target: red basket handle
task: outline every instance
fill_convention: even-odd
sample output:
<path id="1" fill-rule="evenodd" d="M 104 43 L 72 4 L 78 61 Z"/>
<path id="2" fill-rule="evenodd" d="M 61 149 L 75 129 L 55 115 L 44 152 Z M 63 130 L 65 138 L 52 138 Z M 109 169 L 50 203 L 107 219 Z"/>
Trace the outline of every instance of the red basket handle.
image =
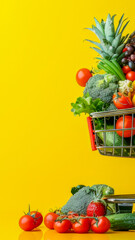
<path id="1" fill-rule="evenodd" d="M 89 132 L 91 144 L 92 151 L 98 150 L 97 149 L 95 143 L 95 135 L 93 133 L 92 120 L 92 118 L 91 117 L 87 117 L 87 120 Z"/>

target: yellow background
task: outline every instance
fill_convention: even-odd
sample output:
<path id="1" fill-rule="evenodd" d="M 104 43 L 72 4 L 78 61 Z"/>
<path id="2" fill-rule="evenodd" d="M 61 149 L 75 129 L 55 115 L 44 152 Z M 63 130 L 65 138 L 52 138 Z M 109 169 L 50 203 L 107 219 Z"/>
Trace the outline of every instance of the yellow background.
<path id="1" fill-rule="evenodd" d="M 108 13 L 115 14 L 117 12 L 116 23 L 124 11 L 126 17 L 129 17 L 130 23 L 125 33 L 134 31 L 135 16 L 134 18 L 134 1 L 128 3 L 124 0 L 122 2 L 115 0 L 112 3 L 107 0 L 101 1 L 94 1 L 86 0 L 82 1 L 72 0 L 67 1 L 59 0 L 55 1 L 37 0 L 7 0 L 0 3 L 0 106 L 0 157 L 1 161 L 0 168 L 0 219 L 3 237 L 10 234 L 10 239 L 18 239 L 18 236 L 21 231 L 18 226 L 18 219 L 27 209 L 30 203 L 33 211 L 37 209 L 45 215 L 49 208 L 61 207 L 67 201 L 70 196 L 70 191 L 71 187 L 79 184 L 91 185 L 100 183 L 104 183 L 114 187 L 116 193 L 135 193 L 135 159 L 103 157 L 97 152 L 91 152 L 86 116 L 78 117 L 74 117 L 71 111 L 70 103 L 76 100 L 77 97 L 82 95 L 83 89 L 77 85 L 75 78 L 76 73 L 79 68 L 85 67 L 90 69 L 96 65 L 96 53 L 89 48 L 89 44 L 83 41 L 85 38 L 96 39 L 92 32 L 83 29 L 90 26 L 94 23 L 94 16 L 99 19 L 104 18 L 105 19 Z"/>

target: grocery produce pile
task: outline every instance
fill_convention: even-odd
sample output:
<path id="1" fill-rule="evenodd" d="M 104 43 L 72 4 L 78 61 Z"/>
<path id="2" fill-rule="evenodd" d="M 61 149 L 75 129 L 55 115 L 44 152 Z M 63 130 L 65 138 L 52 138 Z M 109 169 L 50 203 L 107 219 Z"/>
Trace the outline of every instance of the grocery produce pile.
<path id="1" fill-rule="evenodd" d="M 123 109 L 123 114 L 125 109 L 130 109 L 135 107 L 135 31 L 131 34 L 123 35 L 123 33 L 129 22 L 125 19 L 123 14 L 120 19 L 116 28 L 114 22 L 115 15 L 111 17 L 109 13 L 105 22 L 103 19 L 100 23 L 95 17 L 95 25 L 92 25 L 92 28 L 86 28 L 96 34 L 99 41 L 96 42 L 92 40 L 86 39 L 90 44 L 96 46 L 90 48 L 94 50 L 98 53 L 97 62 L 97 69 L 91 70 L 91 71 L 85 68 L 79 70 L 76 75 L 76 80 L 80 86 L 84 87 L 83 95 L 82 97 L 78 97 L 75 103 L 71 103 L 72 109 L 71 111 L 76 115 L 84 113 L 89 115 L 95 112 L 102 112 L 107 111 L 111 113 L 112 111 L 116 111 L 119 109 Z M 107 129 L 111 129 L 115 128 L 119 130 L 115 132 L 115 142 L 114 139 L 113 131 L 111 138 L 111 145 L 109 141 L 106 135 L 106 143 L 105 145 L 109 146 L 121 146 L 123 136 L 124 140 L 124 146 L 130 146 L 135 145 L 135 130 L 128 130 L 120 131 L 120 129 L 135 128 L 135 117 L 128 114 L 123 118 L 123 116 L 116 117 L 115 124 L 111 118 L 108 118 Z M 99 119 L 99 120 L 95 122 L 95 129 L 104 129 L 104 124 L 103 119 Z M 103 144 L 103 134 L 98 134 L 98 136 Z M 128 156 L 130 149 L 125 150 L 125 156 Z M 132 152 L 134 154 L 134 147 Z M 132 140 L 132 136 L 134 136 Z"/>
<path id="2" fill-rule="evenodd" d="M 119 210 L 117 210 L 115 203 L 108 204 L 105 200 L 104 196 L 108 196 L 114 194 L 114 189 L 107 185 L 103 184 L 98 184 L 91 187 L 83 185 L 78 185 L 77 187 L 73 187 L 71 190 L 72 195 L 66 204 L 60 209 L 56 209 L 55 211 L 51 211 L 46 214 L 44 218 L 44 222 L 45 226 L 49 229 L 54 230 L 59 233 L 89 233 L 87 232 L 103 233 L 107 232 L 109 229 L 122 231 L 121 230 L 127 231 L 130 230 L 135 230 L 135 213 L 129 212 L 129 208 L 127 204 L 127 213 L 119 213 Z M 31 231 L 36 228 L 40 226 L 43 220 L 43 217 L 41 213 L 37 211 L 30 211 L 29 207 L 29 212 L 20 218 L 19 222 L 19 226 L 25 231 Z M 124 205 L 124 211 L 126 211 L 126 205 Z"/>

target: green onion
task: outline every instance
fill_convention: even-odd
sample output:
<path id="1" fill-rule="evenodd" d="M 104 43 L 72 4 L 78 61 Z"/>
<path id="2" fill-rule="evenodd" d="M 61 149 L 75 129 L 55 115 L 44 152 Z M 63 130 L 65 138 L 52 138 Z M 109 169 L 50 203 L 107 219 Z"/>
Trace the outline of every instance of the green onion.
<path id="1" fill-rule="evenodd" d="M 110 60 L 110 61 L 106 59 L 102 59 L 99 63 L 98 66 L 99 68 L 104 70 L 105 72 L 110 73 L 116 75 L 119 79 L 120 80 L 125 80 L 125 76 L 120 66 L 117 62 L 116 60 Z"/>

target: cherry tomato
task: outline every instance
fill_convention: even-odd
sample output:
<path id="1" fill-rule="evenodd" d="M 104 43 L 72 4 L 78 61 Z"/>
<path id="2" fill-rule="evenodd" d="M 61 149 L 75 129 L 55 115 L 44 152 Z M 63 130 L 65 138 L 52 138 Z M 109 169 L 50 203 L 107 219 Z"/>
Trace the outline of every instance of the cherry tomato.
<path id="1" fill-rule="evenodd" d="M 54 229 L 54 225 L 55 221 L 59 215 L 55 214 L 57 213 L 51 212 L 47 214 L 44 219 L 44 223 L 46 227 L 50 229 Z"/>
<path id="2" fill-rule="evenodd" d="M 78 214 L 71 211 L 69 212 L 68 213 L 68 218 L 71 219 L 75 217 L 80 216 Z"/>
<path id="3" fill-rule="evenodd" d="M 121 97 L 117 97 L 115 93 L 113 96 L 113 102 L 116 107 L 116 108 L 121 109 L 132 108 L 133 106 L 131 99 L 127 96 L 124 96 L 122 93 L 118 92 L 118 95 Z"/>
<path id="4" fill-rule="evenodd" d="M 123 117 L 121 117 L 117 120 L 116 125 L 116 129 L 131 128 L 132 126 L 132 116 L 125 115 L 127 116 L 125 116 L 124 127 L 123 124 Z M 124 138 L 132 137 L 131 136 L 131 130 L 124 130 Z M 122 137 L 122 131 L 117 131 L 117 134 Z M 135 117 L 133 120 L 133 126 L 135 129 Z M 135 130 L 133 130 L 133 135 L 135 135 Z"/>
<path id="5" fill-rule="evenodd" d="M 133 81 L 135 80 L 135 72 L 133 71 L 131 71 L 126 74 L 126 79 Z"/>
<path id="6" fill-rule="evenodd" d="M 99 217 L 98 222 L 97 224 L 95 219 L 92 220 L 91 225 L 91 230 L 96 233 L 104 233 L 108 231 L 111 225 L 109 220 L 105 217 L 103 216 L 104 217 Z"/>
<path id="7" fill-rule="evenodd" d="M 76 80 L 79 85 L 83 87 L 85 87 L 87 82 L 89 79 L 90 78 L 92 77 L 92 73 L 87 69 L 85 68 L 83 68 L 79 70 L 76 75 Z"/>
<path id="8" fill-rule="evenodd" d="M 71 229 L 72 225 L 70 221 L 68 220 L 65 220 L 61 221 L 56 221 L 54 224 L 54 228 L 57 232 L 62 233 L 68 232 L 69 229 Z"/>
<path id="9" fill-rule="evenodd" d="M 32 217 L 33 215 L 36 226 L 37 227 L 42 223 L 43 219 L 43 217 L 41 213 L 36 211 L 31 211 L 30 213 Z"/>
<path id="10" fill-rule="evenodd" d="M 125 74 L 126 74 L 131 71 L 131 68 L 127 65 L 123 67 L 122 70 Z"/>
<path id="11" fill-rule="evenodd" d="M 34 229 L 36 226 L 35 221 L 34 223 L 34 218 L 32 216 L 28 215 L 25 215 L 21 217 L 19 221 L 19 224 L 20 228 L 26 231 L 30 231 Z"/>
<path id="12" fill-rule="evenodd" d="M 74 232 L 79 233 L 87 233 L 90 229 L 90 222 L 88 218 L 84 218 L 86 219 L 79 219 L 79 222 L 76 222 L 72 224 L 72 229 L 73 227 Z"/>
<path id="13" fill-rule="evenodd" d="M 100 202 L 93 202 L 93 201 L 88 205 L 87 210 L 87 215 L 90 216 L 97 216 L 95 217 L 100 216 L 104 216 L 106 213 L 106 209 L 105 205 L 104 205 Z"/>
<path id="14" fill-rule="evenodd" d="M 123 52 L 126 52 L 127 50 L 127 48 L 125 48 L 124 47 Z"/>

